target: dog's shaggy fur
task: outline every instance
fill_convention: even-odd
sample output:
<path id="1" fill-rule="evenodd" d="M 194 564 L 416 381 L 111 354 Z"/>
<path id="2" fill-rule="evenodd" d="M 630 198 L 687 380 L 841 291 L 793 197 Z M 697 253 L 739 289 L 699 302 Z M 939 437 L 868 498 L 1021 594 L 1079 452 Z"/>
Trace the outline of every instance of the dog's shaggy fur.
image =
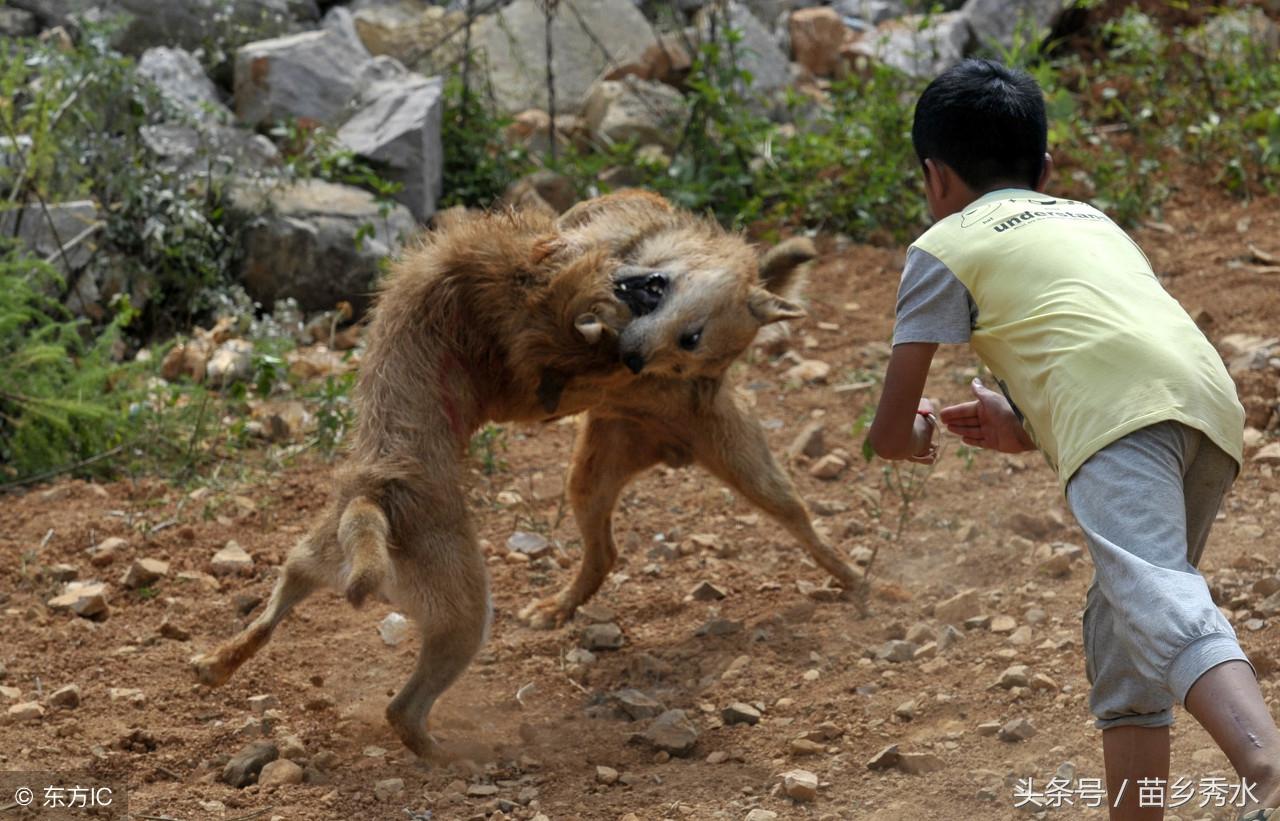
<path id="1" fill-rule="evenodd" d="M 801 315 L 782 295 L 813 251 L 806 243 L 783 245 L 761 263 L 741 239 L 643 192 L 626 192 L 582 203 L 559 218 L 535 211 L 449 218 L 398 263 L 377 300 L 357 384 L 358 424 L 331 503 L 313 530 L 291 551 L 265 611 L 238 636 L 192 661 L 199 681 L 218 686 L 262 646 L 288 611 L 321 584 L 342 591 L 356 605 L 379 592 L 416 621 L 422 646 L 414 674 L 387 707 L 387 719 L 407 746 L 421 756 L 433 750 L 426 719 L 436 699 L 463 671 L 485 638 L 490 609 L 487 576 L 464 500 L 465 449 L 473 432 L 486 421 L 535 421 L 585 411 L 567 488 L 584 541 L 584 559 L 575 580 L 555 597 L 531 604 L 521 615 L 533 626 L 560 625 L 597 590 L 617 556 L 609 522 L 619 493 L 633 475 L 658 462 L 703 465 L 784 525 L 847 589 L 858 577 L 816 534 L 792 483 L 770 455 L 760 426 L 738 405 L 724 379 L 728 367 L 750 344 L 761 325 Z"/>

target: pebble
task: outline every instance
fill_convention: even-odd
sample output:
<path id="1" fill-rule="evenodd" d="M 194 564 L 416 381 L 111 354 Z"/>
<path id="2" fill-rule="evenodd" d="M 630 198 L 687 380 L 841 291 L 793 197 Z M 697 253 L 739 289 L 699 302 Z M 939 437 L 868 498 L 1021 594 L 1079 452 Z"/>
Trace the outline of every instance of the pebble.
<path id="1" fill-rule="evenodd" d="M 659 751 L 679 756 L 686 756 L 694 749 L 698 736 L 698 732 L 683 710 L 673 709 L 663 713 L 653 720 L 641 737 Z"/>
<path id="2" fill-rule="evenodd" d="M 584 648 L 592 651 L 617 649 L 623 647 L 624 639 L 621 628 L 615 623 L 606 623 L 602 624 L 593 624 L 586 627 L 581 634 L 580 645 Z"/>
<path id="3" fill-rule="evenodd" d="M 233 787 L 242 788 L 251 784 L 265 766 L 279 757 L 277 745 L 269 741 L 258 741 L 249 744 L 232 756 L 223 768 L 220 780 Z"/>
<path id="4" fill-rule="evenodd" d="M 915 700 L 909 700 L 898 705 L 894 710 L 894 715 L 899 718 L 905 721 L 910 721 L 915 717 L 917 708 Z"/>
<path id="5" fill-rule="evenodd" d="M 615 611 L 602 603 L 593 600 L 582 605 L 575 611 L 575 619 L 580 619 L 590 624 L 602 624 L 616 621 L 616 615 Z"/>
<path id="6" fill-rule="evenodd" d="M 278 698 L 270 694 L 262 694 L 248 697 L 248 705 L 252 711 L 260 715 L 264 713 L 268 710 L 278 708 L 280 705 Z"/>
<path id="7" fill-rule="evenodd" d="M 984 629 L 990 626 L 992 622 L 992 616 L 984 614 L 965 619 L 962 626 L 967 630 Z"/>
<path id="8" fill-rule="evenodd" d="M 754 808 L 745 817 L 744 821 L 775 821 L 779 817 L 777 813 L 760 808 Z"/>
<path id="9" fill-rule="evenodd" d="M 833 480 L 839 477 L 847 466 L 847 462 L 835 454 L 827 454 L 816 461 L 809 470 L 810 475 L 821 480 Z"/>
<path id="10" fill-rule="evenodd" d="M 994 633 L 1012 633 L 1017 627 L 1016 621 L 1012 617 L 1005 615 L 997 615 L 991 619 L 989 630 Z"/>
<path id="11" fill-rule="evenodd" d="M 264 765 L 260 771 L 257 784 L 261 787 L 287 785 L 303 783 L 303 768 L 294 762 L 286 759 L 278 758 Z"/>
<path id="12" fill-rule="evenodd" d="M 944 652 L 959 641 L 963 635 L 956 627 L 951 624 L 944 624 L 938 631 L 936 645 L 938 650 Z"/>
<path id="13" fill-rule="evenodd" d="M 977 733 L 981 736 L 994 736 L 1000 731 L 1002 724 L 997 721 L 990 721 L 982 723 L 977 726 Z"/>
<path id="14" fill-rule="evenodd" d="M 411 627 L 406 617 L 399 612 L 392 612 L 382 619 L 378 627 L 379 636 L 385 645 L 394 647 L 404 642 L 410 635 Z"/>
<path id="15" fill-rule="evenodd" d="M 278 742 L 278 751 L 281 758 L 286 758 L 292 760 L 303 758 L 306 756 L 306 750 L 304 745 L 300 738 L 296 735 L 286 735 Z"/>
<path id="16" fill-rule="evenodd" d="M 1071 573 L 1070 558 L 1066 553 L 1059 553 L 1049 557 L 1039 564 L 1039 571 L 1044 574 L 1052 578 L 1062 578 L 1067 576 Z"/>
<path id="17" fill-rule="evenodd" d="M 934 658 L 937 654 L 938 650 L 938 643 L 930 641 L 917 648 L 913 655 L 913 660 L 926 660 Z"/>
<path id="18" fill-rule="evenodd" d="M 1030 627 L 1026 625 L 1021 625 L 1013 633 L 1009 635 L 1008 642 L 1015 646 L 1024 646 L 1030 643 L 1032 639 L 1032 632 Z"/>
<path id="19" fill-rule="evenodd" d="M 913 659 L 917 646 L 909 641 L 895 639 L 884 643 L 876 652 L 876 658 L 894 663 L 906 662 Z"/>
<path id="20" fill-rule="evenodd" d="M 46 605 L 55 612 L 70 612 L 84 618 L 99 620 L 107 618 L 109 611 L 106 597 L 107 585 L 100 583 L 70 582 L 62 594 L 49 600 Z"/>
<path id="21" fill-rule="evenodd" d="M 79 706 L 81 702 L 81 691 L 78 685 L 74 684 L 68 684 L 54 691 L 49 698 L 49 703 L 54 706 L 73 709 Z"/>
<path id="22" fill-rule="evenodd" d="M 618 770 L 607 766 L 600 765 L 596 767 L 595 778 L 598 783 L 608 786 L 617 783 L 620 775 Z"/>
<path id="23" fill-rule="evenodd" d="M 160 636 L 172 640 L 184 642 L 190 640 L 191 636 L 190 631 L 172 622 L 165 618 L 161 623 L 158 630 Z"/>
<path id="24" fill-rule="evenodd" d="M 788 369 L 783 375 L 783 379 L 788 382 L 824 382 L 830 374 L 831 366 L 824 361 L 813 359 L 805 359 Z"/>
<path id="25" fill-rule="evenodd" d="M 790 754 L 797 757 L 802 756 L 820 755 L 825 754 L 826 748 L 820 743 L 803 737 L 790 740 L 788 748 Z"/>
<path id="26" fill-rule="evenodd" d="M 1034 736 L 1036 731 L 1032 724 L 1026 719 L 1019 718 L 1010 721 L 1001 727 L 998 732 L 998 736 L 1001 741 L 1012 742 L 1016 742 L 1026 740 Z"/>
<path id="27" fill-rule="evenodd" d="M 721 710 L 721 717 L 726 725 L 742 724 L 755 725 L 761 720 L 761 712 L 754 707 L 743 702 L 735 702 Z"/>
<path id="28" fill-rule="evenodd" d="M 126 589 L 136 589 L 150 586 L 169 574 L 169 562 L 155 559 L 137 559 L 130 566 L 122 578 L 121 583 Z"/>
<path id="29" fill-rule="evenodd" d="M 254 560 L 235 540 L 229 540 L 223 548 L 215 553 L 211 562 L 211 570 L 216 575 L 228 575 L 247 574 L 252 568 Z"/>
<path id="30" fill-rule="evenodd" d="M 530 532 L 517 530 L 508 539 L 506 545 L 510 551 L 527 556 L 531 559 L 541 558 L 552 552 L 553 546 L 545 537 L 539 534 Z"/>
<path id="31" fill-rule="evenodd" d="M 1054 679 L 1047 675 L 1042 673 L 1036 673 L 1031 677 L 1030 684 L 1030 688 L 1034 691 L 1044 691 L 1055 692 L 1060 689 L 1059 685 Z"/>
<path id="32" fill-rule="evenodd" d="M 813 459 L 819 459 L 826 454 L 826 448 L 824 435 L 825 425 L 820 421 L 810 421 L 796 436 L 787 450 L 788 459 L 793 460 L 803 456 Z"/>
<path id="33" fill-rule="evenodd" d="M 638 720 L 656 717 L 665 711 L 665 705 L 641 691 L 633 688 L 626 688 L 612 693 L 610 697 L 617 708 L 632 720 Z"/>
<path id="34" fill-rule="evenodd" d="M 108 688 L 109 700 L 113 702 L 120 701 L 126 701 L 136 707 L 141 707 L 145 705 L 146 697 L 143 691 L 137 688 L 114 688 Z"/>
<path id="35" fill-rule="evenodd" d="M 400 778 L 388 778 L 376 781 L 373 790 L 376 799 L 383 802 L 391 801 L 401 795 L 404 791 L 404 781 Z"/>
<path id="36" fill-rule="evenodd" d="M 48 566 L 43 569 L 43 575 L 48 578 L 60 583 L 66 583 L 74 580 L 78 577 L 79 573 L 78 569 L 71 565 L 63 563 L 59 563 Z"/>
<path id="37" fill-rule="evenodd" d="M 127 547 L 127 541 L 119 537 L 110 537 L 87 550 L 92 565 L 99 567 L 105 567 L 113 562 L 117 553 Z"/>
<path id="38" fill-rule="evenodd" d="M 471 784 L 466 791 L 466 795 L 472 797 L 485 798 L 494 796 L 499 792 L 499 788 L 495 785 L 489 784 Z"/>
<path id="39" fill-rule="evenodd" d="M 9 707 L 7 711 L 7 715 L 11 720 L 21 722 L 32 721 L 36 721 L 44 717 L 45 708 L 36 701 L 29 701 L 15 704 Z"/>
<path id="40" fill-rule="evenodd" d="M 726 592 L 709 581 L 703 580 L 696 585 L 689 594 L 690 598 L 696 601 L 716 601 L 724 599 L 727 595 Z"/>
<path id="41" fill-rule="evenodd" d="M 0 698 L 3 698 L 9 701 L 19 701 L 22 697 L 22 692 L 20 688 L 8 686 L 0 686 Z"/>
<path id="42" fill-rule="evenodd" d="M 960 624 L 980 614 L 980 604 L 977 589 L 968 589 L 935 605 L 933 616 L 939 621 L 945 623 Z"/>
<path id="43" fill-rule="evenodd" d="M 912 753 L 901 753 L 896 766 L 901 772 L 911 775 L 921 775 L 935 772 L 944 768 L 944 762 L 936 754 L 925 752 L 916 752 Z"/>
<path id="44" fill-rule="evenodd" d="M 784 793 L 789 797 L 795 800 L 804 802 L 816 800 L 819 782 L 817 775 L 801 768 L 782 773 L 781 778 Z"/>
<path id="45" fill-rule="evenodd" d="M 934 637 L 934 631 L 932 627 L 926 623 L 922 622 L 917 622 L 908 629 L 905 635 L 905 640 L 918 644 L 922 644 L 930 640 Z"/>
<path id="46" fill-rule="evenodd" d="M 1002 689 L 1011 689 L 1015 687 L 1028 687 L 1030 680 L 1030 673 L 1029 668 L 1025 665 L 1012 665 L 1004 670 L 999 679 L 998 684 Z"/>

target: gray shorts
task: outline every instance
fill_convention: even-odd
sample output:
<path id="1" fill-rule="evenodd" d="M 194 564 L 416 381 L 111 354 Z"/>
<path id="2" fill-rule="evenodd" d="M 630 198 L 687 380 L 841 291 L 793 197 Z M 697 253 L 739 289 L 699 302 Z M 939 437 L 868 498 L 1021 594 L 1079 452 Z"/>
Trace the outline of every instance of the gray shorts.
<path id="1" fill-rule="evenodd" d="M 1155 424 L 1125 436 L 1093 455 L 1069 480 L 1066 490 L 1068 504 L 1083 530 L 1096 568 L 1084 612 L 1083 635 L 1087 677 L 1091 684 L 1090 707 L 1100 729 L 1124 725 L 1155 727 L 1171 725 L 1173 704 L 1182 703 L 1192 684 L 1207 670 L 1228 660 L 1247 660 L 1231 625 L 1212 602 L 1207 584 L 1196 569 L 1215 516 L 1238 471 L 1238 464 L 1198 430 L 1171 421 Z"/>

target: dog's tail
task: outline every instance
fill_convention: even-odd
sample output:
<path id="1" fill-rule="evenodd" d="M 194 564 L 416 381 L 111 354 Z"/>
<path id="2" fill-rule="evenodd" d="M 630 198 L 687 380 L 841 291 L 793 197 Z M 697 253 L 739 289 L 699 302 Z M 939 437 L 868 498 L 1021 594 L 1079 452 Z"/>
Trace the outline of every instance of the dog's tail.
<path id="1" fill-rule="evenodd" d="M 381 589 L 389 570 L 390 560 L 388 549 L 389 524 L 385 513 L 377 503 L 366 496 L 358 496 L 349 502 L 340 519 L 338 530 L 338 542 L 343 554 L 349 558 L 350 568 L 346 583 L 345 596 L 353 606 L 360 607 L 367 597 Z"/>

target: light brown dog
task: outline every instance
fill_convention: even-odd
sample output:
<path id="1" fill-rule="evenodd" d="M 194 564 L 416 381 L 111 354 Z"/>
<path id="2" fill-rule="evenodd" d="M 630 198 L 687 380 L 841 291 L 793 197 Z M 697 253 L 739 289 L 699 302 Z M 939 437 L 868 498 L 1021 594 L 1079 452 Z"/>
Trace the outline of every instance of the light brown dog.
<path id="1" fill-rule="evenodd" d="M 620 491 L 636 473 L 658 462 L 703 465 L 786 527 L 847 590 L 857 585 L 857 575 L 817 535 L 791 481 L 770 455 L 761 427 L 736 403 L 724 375 L 763 325 L 802 315 L 783 295 L 813 251 L 806 243 L 784 245 L 760 262 L 746 243 L 712 223 L 673 209 L 664 199 L 641 192 L 624 192 L 580 204 L 559 218 L 536 211 L 450 218 L 397 264 L 376 302 L 357 388 L 358 422 L 332 501 L 320 523 L 291 550 L 265 611 L 239 635 L 192 662 L 199 681 L 218 686 L 262 646 L 288 611 L 320 585 L 343 591 L 354 605 L 379 592 L 416 622 L 422 645 L 414 673 L 386 709 L 387 719 L 406 745 L 421 756 L 434 750 L 426 719 L 436 699 L 463 671 L 485 638 L 490 611 L 487 575 L 464 500 L 465 449 L 473 432 L 486 421 L 536 421 L 586 411 L 573 458 L 568 492 L 583 537 L 584 559 L 575 580 L 555 597 L 531 604 L 521 615 L 536 627 L 560 625 L 597 590 L 617 557 L 609 520 Z"/>

